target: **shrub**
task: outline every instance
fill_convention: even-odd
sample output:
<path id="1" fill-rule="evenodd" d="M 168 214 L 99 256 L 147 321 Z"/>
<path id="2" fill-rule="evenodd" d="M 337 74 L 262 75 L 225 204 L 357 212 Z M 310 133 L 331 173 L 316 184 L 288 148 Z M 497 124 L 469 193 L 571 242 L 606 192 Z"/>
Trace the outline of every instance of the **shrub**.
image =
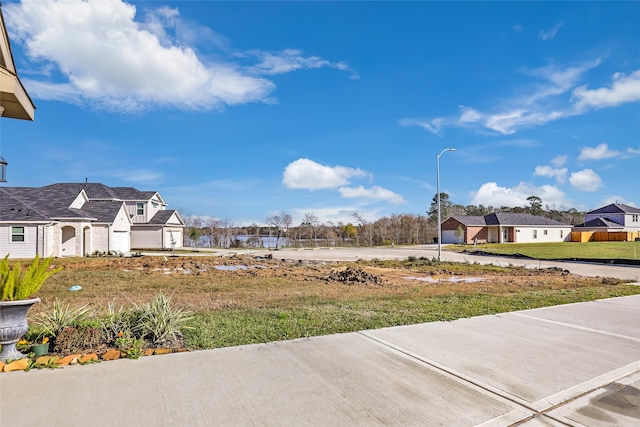
<path id="1" fill-rule="evenodd" d="M 130 309 L 126 309 L 121 306 L 120 308 L 116 309 L 114 303 L 110 302 L 107 307 L 107 313 L 100 318 L 100 325 L 105 335 L 105 338 L 108 343 L 113 343 L 118 336 L 122 336 L 122 334 L 126 334 L 131 335 L 132 331 L 132 327 L 135 317 L 135 313 Z"/>
<path id="2" fill-rule="evenodd" d="M 180 309 L 175 309 L 171 307 L 171 298 L 160 292 L 152 302 L 140 305 L 135 305 L 134 310 L 136 319 L 136 323 L 132 331 L 139 336 L 148 339 L 154 344 L 160 344 L 166 341 L 178 339 L 182 337 L 182 329 L 188 328 L 185 323 L 191 319 L 191 313 Z"/>
<path id="3" fill-rule="evenodd" d="M 40 290 L 45 281 L 52 275 L 62 270 L 62 267 L 51 270 L 47 270 L 52 258 L 46 258 L 41 261 L 37 254 L 29 267 L 23 272 L 20 263 L 15 264 L 12 268 L 8 265 L 8 254 L 0 263 L 0 300 L 5 301 L 25 300 Z"/>
<path id="4" fill-rule="evenodd" d="M 88 305 L 85 305 L 79 308 L 72 308 L 69 304 L 65 304 L 56 299 L 53 304 L 53 308 L 49 312 L 45 312 L 43 315 L 36 317 L 36 322 L 43 326 L 46 332 L 51 336 L 56 337 L 66 328 L 74 326 L 79 322 L 87 318 L 89 311 Z"/>

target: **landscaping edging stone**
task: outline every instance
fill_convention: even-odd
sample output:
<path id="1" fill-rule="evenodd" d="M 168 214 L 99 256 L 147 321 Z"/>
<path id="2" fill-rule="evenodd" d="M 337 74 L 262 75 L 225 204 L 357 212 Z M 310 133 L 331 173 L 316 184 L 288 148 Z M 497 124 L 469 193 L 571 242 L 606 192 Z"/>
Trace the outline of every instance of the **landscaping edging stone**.
<path id="1" fill-rule="evenodd" d="M 116 360 L 121 358 L 122 354 L 119 349 L 111 348 L 100 356 L 95 353 L 80 354 L 80 353 L 63 356 L 45 355 L 34 358 L 24 358 L 6 363 L 0 361 L 0 372 L 27 371 L 31 369 L 41 369 L 48 368 L 53 369 L 71 365 L 83 365 L 105 361 Z M 150 348 L 143 351 L 142 356 L 161 355 L 182 352 L 188 352 L 189 350 L 185 348 Z"/>

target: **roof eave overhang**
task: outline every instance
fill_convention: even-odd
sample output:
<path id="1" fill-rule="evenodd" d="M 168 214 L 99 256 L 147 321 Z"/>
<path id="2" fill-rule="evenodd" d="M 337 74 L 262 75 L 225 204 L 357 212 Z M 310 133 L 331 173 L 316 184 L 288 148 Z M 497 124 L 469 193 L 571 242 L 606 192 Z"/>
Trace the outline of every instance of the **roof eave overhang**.
<path id="1" fill-rule="evenodd" d="M 35 106 L 29 97 L 21 82 L 15 74 L 0 66 L 0 106 L 3 110 L 1 116 L 4 117 L 33 121 L 35 117 Z"/>

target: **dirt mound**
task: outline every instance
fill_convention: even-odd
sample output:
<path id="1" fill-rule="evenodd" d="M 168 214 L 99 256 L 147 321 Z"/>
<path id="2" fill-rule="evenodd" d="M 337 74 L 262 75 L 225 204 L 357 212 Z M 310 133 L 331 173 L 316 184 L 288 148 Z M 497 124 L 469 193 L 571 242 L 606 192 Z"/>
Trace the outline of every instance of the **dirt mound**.
<path id="1" fill-rule="evenodd" d="M 381 286 L 387 284 L 387 281 L 377 275 L 369 273 L 360 268 L 348 266 L 345 270 L 335 270 L 330 273 L 328 279 L 332 281 L 336 281 L 348 284 L 355 284 L 376 285 Z"/>

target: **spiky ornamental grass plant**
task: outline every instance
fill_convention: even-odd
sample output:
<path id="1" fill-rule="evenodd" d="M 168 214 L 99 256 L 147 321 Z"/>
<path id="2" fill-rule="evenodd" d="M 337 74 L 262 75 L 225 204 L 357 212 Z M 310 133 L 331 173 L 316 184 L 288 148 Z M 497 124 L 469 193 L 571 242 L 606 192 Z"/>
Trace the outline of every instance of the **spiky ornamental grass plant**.
<path id="1" fill-rule="evenodd" d="M 74 326 L 79 322 L 88 317 L 90 311 L 87 304 L 77 308 L 72 308 L 69 304 L 62 303 L 56 299 L 53 304 L 53 308 L 49 311 L 40 316 L 36 317 L 36 322 L 42 326 L 50 336 L 56 337 L 66 328 Z"/>
<path id="2" fill-rule="evenodd" d="M 8 254 L 0 263 L 0 300 L 5 301 L 14 301 L 27 299 L 38 291 L 50 276 L 62 270 L 62 267 L 50 270 L 48 268 L 52 258 L 46 258 L 41 261 L 37 254 L 29 267 L 23 272 L 20 264 L 18 263 L 11 268 L 8 262 Z"/>
<path id="3" fill-rule="evenodd" d="M 147 339 L 156 344 L 160 344 L 168 340 L 174 340 L 182 337 L 182 330 L 189 328 L 184 324 L 192 319 L 191 313 L 182 309 L 175 309 L 171 307 L 171 298 L 160 292 L 152 302 L 140 305 L 135 305 L 134 310 L 137 318 L 136 323 L 133 328 L 136 335 Z"/>

